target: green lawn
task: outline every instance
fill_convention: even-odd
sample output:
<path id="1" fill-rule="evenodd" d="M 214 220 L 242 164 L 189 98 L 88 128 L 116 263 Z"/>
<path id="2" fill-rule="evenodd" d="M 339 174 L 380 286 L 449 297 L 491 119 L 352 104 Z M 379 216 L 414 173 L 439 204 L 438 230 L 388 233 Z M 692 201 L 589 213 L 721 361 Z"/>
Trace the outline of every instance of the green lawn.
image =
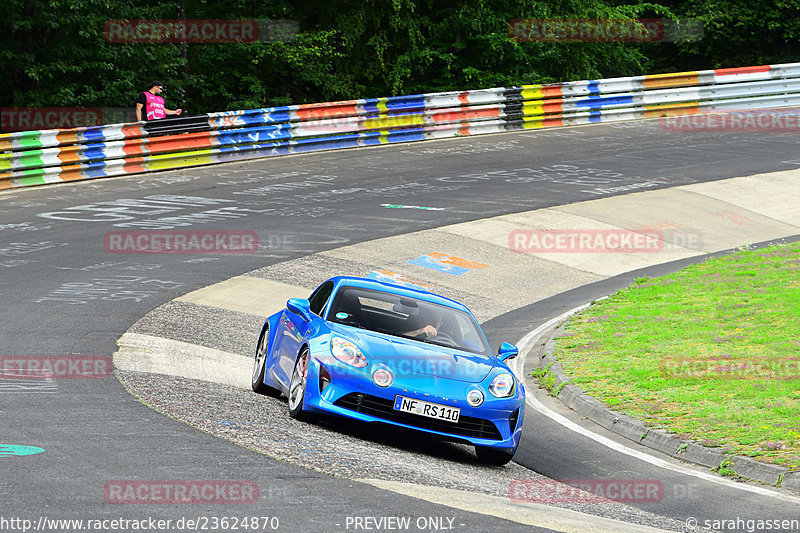
<path id="1" fill-rule="evenodd" d="M 734 453 L 800 470 L 800 242 L 756 250 L 744 250 L 722 258 L 710 260 L 664 277 L 638 279 L 632 286 L 598 302 L 572 320 L 556 343 L 556 354 L 572 381 L 589 394 L 619 411 L 644 421 L 649 426 L 662 428 L 705 445 L 725 447 Z"/>

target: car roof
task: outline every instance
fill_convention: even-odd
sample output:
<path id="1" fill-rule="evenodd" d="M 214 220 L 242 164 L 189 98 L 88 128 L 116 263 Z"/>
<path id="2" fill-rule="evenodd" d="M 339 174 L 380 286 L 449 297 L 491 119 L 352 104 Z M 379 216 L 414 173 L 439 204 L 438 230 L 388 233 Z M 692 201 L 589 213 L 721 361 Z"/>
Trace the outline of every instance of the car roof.
<path id="1" fill-rule="evenodd" d="M 373 279 L 349 276 L 337 276 L 329 279 L 339 286 L 350 286 L 387 292 L 420 300 L 466 311 L 471 313 L 467 307 L 459 302 L 427 291 L 422 288 L 418 288 L 385 282 Z"/>

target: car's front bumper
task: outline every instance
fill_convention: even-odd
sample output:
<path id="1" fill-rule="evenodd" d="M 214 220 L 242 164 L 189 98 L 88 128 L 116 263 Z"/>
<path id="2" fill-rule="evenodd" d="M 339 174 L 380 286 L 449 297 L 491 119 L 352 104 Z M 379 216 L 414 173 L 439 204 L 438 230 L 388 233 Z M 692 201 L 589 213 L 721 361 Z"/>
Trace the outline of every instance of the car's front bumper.
<path id="1" fill-rule="evenodd" d="M 496 449 L 511 453 L 515 451 L 521 437 L 524 414 L 524 390 L 520 384 L 510 398 L 495 398 L 485 390 L 485 402 L 479 407 L 472 407 L 465 402 L 468 390 L 483 385 L 430 376 L 415 376 L 395 377 L 395 382 L 391 386 L 384 388 L 375 384 L 371 378 L 370 368 L 354 369 L 330 357 L 319 358 L 312 356 L 308 371 L 304 408 L 309 411 L 329 413 L 366 422 L 378 422 L 426 432 L 443 438 Z M 396 410 L 393 406 L 396 395 L 412 398 L 460 409 L 459 423 L 455 423 Z"/>

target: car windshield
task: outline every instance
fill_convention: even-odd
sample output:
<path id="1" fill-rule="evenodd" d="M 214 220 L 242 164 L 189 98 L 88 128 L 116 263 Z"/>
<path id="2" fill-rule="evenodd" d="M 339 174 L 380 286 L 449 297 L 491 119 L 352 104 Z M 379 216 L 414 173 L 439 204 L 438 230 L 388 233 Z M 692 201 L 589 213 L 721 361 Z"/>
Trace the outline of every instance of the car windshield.
<path id="1" fill-rule="evenodd" d="M 484 355 L 492 355 L 476 321 L 470 314 L 460 310 L 418 299 L 386 292 L 354 287 L 342 287 L 337 292 L 327 316 L 329 321 L 377 332 Z"/>

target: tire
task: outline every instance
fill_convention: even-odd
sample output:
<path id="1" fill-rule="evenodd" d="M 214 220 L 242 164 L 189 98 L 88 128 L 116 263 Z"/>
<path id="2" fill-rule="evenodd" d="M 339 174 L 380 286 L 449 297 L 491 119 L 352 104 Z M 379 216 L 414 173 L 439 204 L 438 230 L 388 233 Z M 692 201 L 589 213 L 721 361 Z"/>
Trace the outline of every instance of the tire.
<path id="1" fill-rule="evenodd" d="M 264 384 L 265 371 L 269 338 L 269 323 L 266 323 L 262 330 L 257 346 L 253 371 L 251 378 L 251 384 L 253 391 L 259 394 L 263 394 L 272 397 L 278 397 L 282 394 L 280 390 Z"/>
<path id="2" fill-rule="evenodd" d="M 510 453 L 492 448 L 480 446 L 475 446 L 475 449 L 478 460 L 486 464 L 498 466 L 504 465 L 510 462 L 514 456 L 514 452 Z"/>
<path id="3" fill-rule="evenodd" d="M 308 366 L 310 357 L 308 348 L 303 348 L 297 358 L 290 382 L 288 398 L 288 408 L 290 417 L 299 420 L 306 420 L 309 418 L 307 413 L 303 411 L 304 399 L 307 383 Z"/>

